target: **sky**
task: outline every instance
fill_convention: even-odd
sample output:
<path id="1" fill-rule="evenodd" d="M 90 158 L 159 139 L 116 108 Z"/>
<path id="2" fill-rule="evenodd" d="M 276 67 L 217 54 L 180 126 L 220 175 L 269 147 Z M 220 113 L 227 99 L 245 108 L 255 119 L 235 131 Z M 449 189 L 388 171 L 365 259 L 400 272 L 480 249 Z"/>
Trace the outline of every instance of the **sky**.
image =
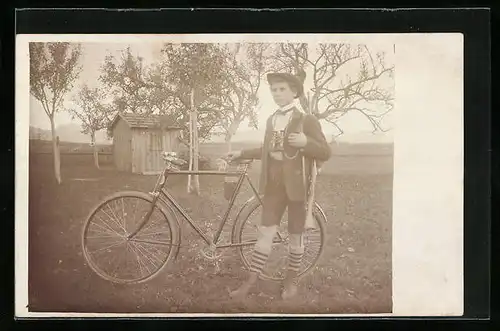
<path id="1" fill-rule="evenodd" d="M 131 44 L 119 43 L 83 43 L 81 63 L 83 69 L 70 94 L 65 99 L 68 105 L 70 101 L 72 94 L 76 92 L 79 86 L 85 83 L 91 86 L 98 84 L 99 70 L 106 55 L 111 54 L 119 57 L 121 51 L 130 45 L 133 54 L 143 57 L 146 65 L 161 57 L 161 44 L 152 42 L 136 43 Z M 393 142 L 393 130 L 383 133 L 371 134 L 373 127 L 360 113 L 351 112 L 336 122 L 345 133 L 336 139 L 346 141 L 370 141 Z M 267 83 L 263 81 L 258 92 L 260 101 L 259 114 L 259 130 L 253 133 L 247 122 L 242 123 L 234 140 L 245 140 L 245 135 L 263 135 L 263 128 L 268 117 L 276 108 L 271 96 Z M 44 129 L 50 129 L 50 122 L 39 102 L 30 95 L 30 125 L 36 127 Z M 73 120 L 67 112 L 61 112 L 56 115 L 55 121 L 57 126 L 72 123 L 81 124 L 77 120 Z M 333 136 L 339 132 L 332 124 L 322 121 L 322 127 L 326 136 Z M 394 111 L 386 115 L 382 123 L 383 127 L 393 128 L 394 117 Z M 394 64 L 392 49 L 383 49 L 386 53 L 386 62 Z M 345 68 L 351 74 L 355 74 L 358 68 Z M 305 85 L 306 91 L 310 83 L 310 76 L 308 73 Z"/>

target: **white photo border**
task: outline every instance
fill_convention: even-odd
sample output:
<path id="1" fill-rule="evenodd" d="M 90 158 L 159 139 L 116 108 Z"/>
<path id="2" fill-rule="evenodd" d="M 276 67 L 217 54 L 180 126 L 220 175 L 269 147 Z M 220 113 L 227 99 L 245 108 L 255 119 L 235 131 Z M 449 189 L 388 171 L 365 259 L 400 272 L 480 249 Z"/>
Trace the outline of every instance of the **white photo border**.
<path id="1" fill-rule="evenodd" d="M 15 317 L 170 317 L 381 317 L 404 316 L 462 316 L 464 307 L 463 230 L 464 122 L 464 46 L 462 33 L 376 33 L 372 34 L 179 34 L 145 35 L 129 34 L 86 35 L 72 34 L 32 35 L 16 35 L 16 106 L 15 129 L 16 145 L 15 202 Z M 373 43 L 395 44 L 395 100 L 394 157 L 392 254 L 393 310 L 392 314 L 320 314 L 173 314 L 41 313 L 28 312 L 28 244 L 29 88 L 29 41 L 115 42 L 118 37 L 121 42 L 144 42 L 151 40 L 170 42 L 325 42 L 368 44 Z"/>

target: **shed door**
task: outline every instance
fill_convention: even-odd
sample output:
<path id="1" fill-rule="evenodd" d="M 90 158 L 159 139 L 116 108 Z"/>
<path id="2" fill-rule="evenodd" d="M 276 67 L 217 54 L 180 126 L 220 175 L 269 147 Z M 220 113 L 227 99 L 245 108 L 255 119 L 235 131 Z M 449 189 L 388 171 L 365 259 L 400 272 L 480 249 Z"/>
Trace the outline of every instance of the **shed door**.
<path id="1" fill-rule="evenodd" d="M 162 138 L 161 131 L 158 132 L 154 131 L 149 131 L 147 134 L 147 147 L 146 168 L 146 172 L 156 172 L 161 171 L 162 167 L 161 159 L 161 155 L 160 155 L 163 150 L 163 143 Z"/>

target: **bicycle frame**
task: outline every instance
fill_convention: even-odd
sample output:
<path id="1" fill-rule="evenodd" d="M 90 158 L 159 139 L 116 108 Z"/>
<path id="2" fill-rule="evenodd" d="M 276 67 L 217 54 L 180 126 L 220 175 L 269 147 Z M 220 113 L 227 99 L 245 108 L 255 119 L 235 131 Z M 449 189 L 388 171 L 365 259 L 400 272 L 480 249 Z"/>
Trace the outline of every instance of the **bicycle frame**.
<path id="1" fill-rule="evenodd" d="M 154 189 L 151 193 L 153 197 L 152 205 L 150 210 L 137 229 L 128 236 L 132 238 L 142 229 L 149 219 L 158 200 L 165 205 L 172 205 L 184 218 L 205 242 L 209 246 L 216 249 L 253 245 L 255 241 L 240 243 L 232 243 L 224 245 L 217 245 L 224 226 L 228 221 L 230 212 L 234 205 L 237 196 L 245 179 L 247 180 L 255 196 L 263 204 L 260 196 L 248 175 L 248 168 L 249 164 L 246 163 L 243 171 L 209 171 L 205 170 L 191 171 L 186 170 L 170 171 L 170 167 L 166 167 L 160 175 Z M 175 199 L 172 195 L 165 187 L 168 177 L 174 175 L 209 175 L 239 177 L 237 183 L 227 209 L 212 240 L 193 220 L 186 211 Z M 274 243 L 279 243 L 284 241 L 278 232 L 278 240 Z"/>

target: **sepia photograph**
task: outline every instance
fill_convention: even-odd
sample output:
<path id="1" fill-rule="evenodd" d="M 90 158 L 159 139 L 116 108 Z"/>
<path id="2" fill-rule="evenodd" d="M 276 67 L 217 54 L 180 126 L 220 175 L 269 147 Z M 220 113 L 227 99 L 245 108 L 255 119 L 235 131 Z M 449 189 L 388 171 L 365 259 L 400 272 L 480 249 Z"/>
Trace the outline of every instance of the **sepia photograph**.
<path id="1" fill-rule="evenodd" d="M 394 310 L 395 203 L 395 146 L 407 151 L 413 147 L 394 134 L 412 122 L 411 116 L 398 128 L 399 105 L 396 80 L 400 72 L 396 58 L 399 46 L 394 38 L 331 38 L 269 36 L 249 37 L 234 35 L 125 37 L 115 36 L 26 38 L 23 47 L 25 84 L 25 132 L 29 132 L 26 145 L 26 220 L 15 220 L 26 224 L 26 313 L 159 314 L 360 314 L 392 314 Z M 402 191 L 399 202 L 409 202 Z M 406 189 L 419 189 L 406 181 Z M 418 253 L 418 244 L 408 256 Z M 424 137 L 427 128 L 418 128 Z M 453 264 L 450 273 L 460 270 Z"/>

